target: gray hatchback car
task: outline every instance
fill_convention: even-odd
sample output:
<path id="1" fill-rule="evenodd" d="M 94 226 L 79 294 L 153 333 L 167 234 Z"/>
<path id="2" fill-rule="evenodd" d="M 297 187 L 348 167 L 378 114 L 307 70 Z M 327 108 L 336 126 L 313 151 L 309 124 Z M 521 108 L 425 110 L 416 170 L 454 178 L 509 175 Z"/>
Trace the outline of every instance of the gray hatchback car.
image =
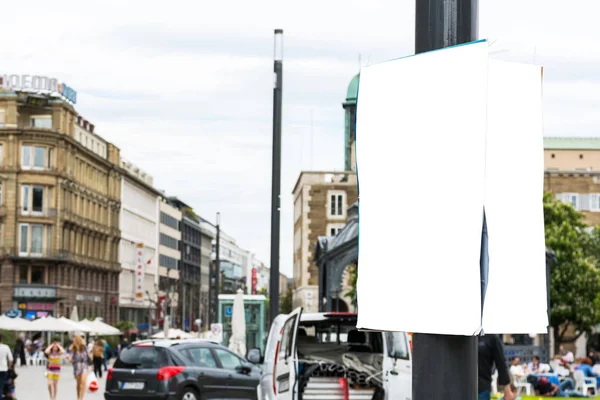
<path id="1" fill-rule="evenodd" d="M 106 400 L 128 399 L 146 400 L 253 399 L 257 399 L 257 389 L 260 377 L 260 369 L 219 344 L 202 340 L 147 340 L 134 343 L 122 350 L 113 367 L 108 372 L 105 392 L 104 396 Z"/>

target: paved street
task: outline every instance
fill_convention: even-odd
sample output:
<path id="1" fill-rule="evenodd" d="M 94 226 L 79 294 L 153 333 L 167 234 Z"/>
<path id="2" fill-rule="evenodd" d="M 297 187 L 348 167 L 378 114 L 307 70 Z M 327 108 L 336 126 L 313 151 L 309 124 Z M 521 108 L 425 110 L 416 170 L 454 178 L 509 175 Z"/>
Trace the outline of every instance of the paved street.
<path id="1" fill-rule="evenodd" d="M 16 397 L 20 400 L 44 400 L 49 399 L 49 394 L 47 388 L 46 379 L 44 376 L 45 367 L 38 366 L 34 367 L 24 367 L 26 368 L 17 367 L 17 373 L 19 376 L 16 381 Z M 65 365 L 62 367 L 61 378 L 58 385 L 58 391 L 57 400 L 77 400 L 75 385 L 75 381 L 71 365 Z M 105 387 L 105 375 L 103 375 L 103 379 L 99 380 L 99 390 L 95 393 L 86 392 L 85 400 L 99 400 L 104 398 L 103 394 Z"/>

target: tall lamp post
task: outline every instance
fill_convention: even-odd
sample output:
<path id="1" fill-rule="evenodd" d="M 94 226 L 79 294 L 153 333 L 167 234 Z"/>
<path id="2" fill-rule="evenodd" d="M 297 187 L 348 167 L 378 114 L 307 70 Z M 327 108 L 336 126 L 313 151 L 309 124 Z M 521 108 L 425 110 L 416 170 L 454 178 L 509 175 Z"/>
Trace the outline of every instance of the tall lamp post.
<path id="1" fill-rule="evenodd" d="M 283 48 L 283 29 L 276 29 L 274 32 L 275 37 L 274 44 L 274 79 L 273 102 L 273 135 L 272 166 L 272 187 L 271 210 L 271 244 L 270 267 L 270 288 L 269 292 L 270 300 L 270 323 L 276 318 L 279 312 L 279 273 L 280 233 L 280 213 L 281 169 L 281 146 L 282 106 Z"/>
<path id="2" fill-rule="evenodd" d="M 477 399 L 477 337 L 423 334 L 413 334 L 413 400 L 447 399 L 452 400 Z M 478 0 L 416 0 L 415 53 L 421 53 L 477 40 L 478 30 Z M 482 249 L 487 242 L 485 224 L 482 233 Z M 486 266 L 487 254 L 482 250 L 482 271 Z"/>

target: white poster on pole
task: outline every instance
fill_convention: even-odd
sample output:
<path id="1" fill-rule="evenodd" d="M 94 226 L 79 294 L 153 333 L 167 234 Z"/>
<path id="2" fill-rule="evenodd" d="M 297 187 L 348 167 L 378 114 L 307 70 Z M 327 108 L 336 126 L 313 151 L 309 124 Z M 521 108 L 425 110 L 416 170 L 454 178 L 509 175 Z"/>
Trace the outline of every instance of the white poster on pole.
<path id="1" fill-rule="evenodd" d="M 482 330 L 488 333 L 544 333 L 547 327 L 543 209 L 543 151 L 540 67 L 490 61 L 486 40 L 369 66 L 361 70 L 357 109 L 356 147 L 360 205 L 358 296 L 358 328 L 363 329 L 458 335 L 477 335 Z M 480 260 L 483 212 L 486 208 L 489 256 L 489 277 L 482 311 Z M 522 297 L 513 295 L 519 282 L 528 288 L 526 309 Z"/>
<path id="2" fill-rule="evenodd" d="M 542 97 L 542 70 L 540 66 L 489 60 L 488 93 L 485 200 L 488 235 L 489 267 L 489 281 L 485 298 L 483 317 L 483 329 L 485 333 L 512 333 L 517 334 L 546 333 L 548 322 L 547 313 L 544 217 L 542 204 L 544 175 Z M 517 293 L 520 287 L 526 290 L 525 298 Z"/>
<path id="3" fill-rule="evenodd" d="M 479 263 L 483 212 L 488 44 L 482 41 L 460 47 L 432 52 L 367 67 L 361 70 L 357 109 L 356 147 L 360 204 L 359 266 L 358 283 L 358 327 L 366 329 L 472 335 L 480 328 L 481 314 Z"/>

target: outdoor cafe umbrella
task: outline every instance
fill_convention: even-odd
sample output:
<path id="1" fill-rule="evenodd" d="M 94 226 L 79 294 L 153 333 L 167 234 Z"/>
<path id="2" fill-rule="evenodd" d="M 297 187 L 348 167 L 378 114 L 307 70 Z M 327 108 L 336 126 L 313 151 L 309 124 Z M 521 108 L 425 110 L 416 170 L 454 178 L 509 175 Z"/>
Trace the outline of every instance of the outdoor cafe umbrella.
<path id="1" fill-rule="evenodd" d="M 246 357 L 246 329 L 245 312 L 243 294 L 242 290 L 238 288 L 237 294 L 234 301 L 232 313 L 232 332 L 229 343 L 229 349 L 243 357 Z"/>
<path id="2" fill-rule="evenodd" d="M 101 320 L 97 318 L 93 321 L 87 320 L 83 320 L 79 323 L 89 328 L 89 332 L 99 336 L 106 336 L 121 335 L 122 333 L 120 330 L 110 325 L 105 323 Z"/>
<path id="3" fill-rule="evenodd" d="M 83 324 L 74 321 L 65 317 L 60 317 L 59 320 L 60 321 L 65 324 L 72 327 L 73 329 L 75 329 L 68 332 L 72 332 L 76 335 L 82 335 L 83 332 L 89 332 L 90 328 Z"/>
<path id="4" fill-rule="evenodd" d="M 52 332 L 73 332 L 80 331 L 86 328 L 79 325 L 75 325 L 72 321 L 62 320 L 49 316 L 42 318 L 38 319 L 31 322 L 29 327 L 29 331 Z"/>
<path id="5" fill-rule="evenodd" d="M 31 322 L 25 319 L 19 317 L 13 318 L 8 317 L 3 314 L 0 318 L 0 329 L 4 330 L 13 331 L 22 331 L 24 332 L 32 330 L 30 328 Z"/>

